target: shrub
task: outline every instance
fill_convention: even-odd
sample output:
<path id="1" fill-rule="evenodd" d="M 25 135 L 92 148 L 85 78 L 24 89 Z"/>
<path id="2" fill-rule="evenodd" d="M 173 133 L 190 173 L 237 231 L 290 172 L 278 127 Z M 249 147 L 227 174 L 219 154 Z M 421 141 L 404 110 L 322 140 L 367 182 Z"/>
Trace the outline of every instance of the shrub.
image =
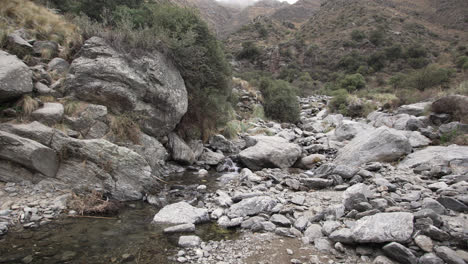
<path id="1" fill-rule="evenodd" d="M 242 43 L 242 50 L 238 53 L 236 57 L 240 60 L 245 59 L 252 61 L 256 59 L 261 53 L 260 49 L 256 46 L 254 42 L 249 41 L 247 42 Z"/>
<path id="2" fill-rule="evenodd" d="M 468 69 L 468 57 L 466 56 L 461 56 L 456 59 L 456 66 L 459 68 L 464 69 Z"/>
<path id="3" fill-rule="evenodd" d="M 333 98 L 330 101 L 328 105 L 329 109 L 333 112 L 340 112 L 340 110 L 346 109 L 347 105 L 347 101 L 349 94 L 347 90 L 343 89 L 341 89 L 334 91 L 332 94 Z"/>
<path id="4" fill-rule="evenodd" d="M 373 68 L 375 71 L 379 71 L 385 66 L 386 56 L 384 52 L 377 52 L 371 55 L 370 55 L 367 61 L 369 66 Z"/>
<path id="5" fill-rule="evenodd" d="M 428 88 L 443 84 L 448 82 L 453 74 L 452 70 L 444 68 L 439 68 L 435 65 L 430 65 L 422 69 L 414 71 L 406 76 L 404 82 L 405 86 L 423 91 Z"/>
<path id="6" fill-rule="evenodd" d="M 366 66 L 367 64 L 365 58 L 356 52 L 351 52 L 351 53 L 341 58 L 339 62 L 338 63 L 338 67 L 345 69 L 348 73 L 355 73 L 361 65 L 362 66 Z"/>
<path id="7" fill-rule="evenodd" d="M 351 36 L 352 40 L 359 42 L 366 38 L 366 34 L 362 31 L 358 30 L 354 30 L 351 32 Z"/>
<path id="8" fill-rule="evenodd" d="M 408 59 L 408 63 L 412 68 L 416 69 L 420 69 L 428 65 L 429 63 L 429 62 L 426 58 L 422 57 L 418 57 L 420 58 L 410 58 Z"/>
<path id="9" fill-rule="evenodd" d="M 385 54 L 388 59 L 392 61 L 402 57 L 403 55 L 403 50 L 401 46 L 401 45 L 396 44 L 398 45 L 393 45 L 390 47 L 385 48 Z"/>
<path id="10" fill-rule="evenodd" d="M 364 88 L 366 84 L 364 77 L 361 74 L 357 73 L 355 74 L 347 75 L 342 79 L 340 80 L 338 85 L 341 89 L 345 89 L 350 92 Z"/>
<path id="11" fill-rule="evenodd" d="M 405 53 L 406 56 L 410 58 L 417 58 L 426 57 L 427 55 L 427 50 L 422 46 L 418 44 L 415 44 L 407 49 Z"/>
<path id="12" fill-rule="evenodd" d="M 377 29 L 373 31 L 369 34 L 369 39 L 374 45 L 379 46 L 384 43 L 384 37 L 383 30 L 381 29 Z"/>
<path id="13" fill-rule="evenodd" d="M 297 98 L 295 89 L 287 82 L 282 80 L 274 80 L 267 78 L 262 78 L 260 85 L 260 91 L 262 92 L 264 99 L 264 108 L 266 116 L 278 120 L 282 122 L 289 122 L 294 123 L 299 120 L 299 114 L 300 110 L 299 103 Z"/>

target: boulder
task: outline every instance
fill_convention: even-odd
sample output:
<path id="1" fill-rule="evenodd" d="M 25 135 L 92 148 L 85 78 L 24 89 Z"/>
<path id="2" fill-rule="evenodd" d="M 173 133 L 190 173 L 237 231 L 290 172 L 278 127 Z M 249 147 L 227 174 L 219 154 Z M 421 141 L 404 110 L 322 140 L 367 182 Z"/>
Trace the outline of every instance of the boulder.
<path id="1" fill-rule="evenodd" d="M 40 173 L 35 173 L 29 170 L 17 163 L 7 160 L 0 159 L 0 181 L 5 182 L 10 182 L 19 183 L 26 180 L 31 182 L 36 183 L 47 177 Z"/>
<path id="2" fill-rule="evenodd" d="M 409 154 L 412 149 L 410 142 L 400 131 L 385 127 L 382 127 L 366 133 L 362 133 L 358 135 L 339 151 L 335 162 L 345 164 L 349 166 L 358 166 L 365 163 L 374 161 L 383 162 L 390 162 L 398 159 L 404 155 Z"/>
<path id="3" fill-rule="evenodd" d="M 193 235 L 191 236 L 183 236 L 179 237 L 178 245 L 182 247 L 187 248 L 196 247 L 200 245 L 201 241 L 200 237 Z"/>
<path id="4" fill-rule="evenodd" d="M 451 264 L 466 264 L 466 263 L 460 256 L 459 257 L 455 251 L 445 246 L 438 246 L 440 247 L 436 247 L 434 251 L 435 251 L 436 255 L 445 261 L 446 263 Z"/>
<path id="5" fill-rule="evenodd" d="M 361 243 L 372 243 L 395 242 L 406 242 L 410 239 L 413 232 L 413 216 L 411 213 L 401 212 L 395 212 L 391 213 L 380 213 L 370 216 L 366 216 L 358 220 L 351 230 L 354 241 Z"/>
<path id="6" fill-rule="evenodd" d="M 344 120 L 341 125 L 338 126 L 334 131 L 334 133 L 336 137 L 339 141 L 350 140 L 360 133 L 367 130 L 371 130 L 373 128 L 372 127 L 366 124 L 361 123 L 353 121 Z"/>
<path id="7" fill-rule="evenodd" d="M 401 263 L 406 264 L 417 264 L 417 257 L 413 254 L 411 250 L 400 244 L 395 242 L 393 242 L 386 245 L 382 248 L 385 254 L 391 258 L 397 260 Z"/>
<path id="8" fill-rule="evenodd" d="M 34 54 L 40 56 L 41 56 L 47 59 L 53 58 L 58 56 L 59 52 L 59 47 L 57 43 L 53 41 L 35 41 L 33 45 Z"/>
<path id="9" fill-rule="evenodd" d="M 26 138 L 36 141 L 46 146 L 50 146 L 53 137 L 56 131 L 52 128 L 47 126 L 39 122 L 35 121 L 34 122 L 22 124 L 18 124 L 4 123 L 0 124 L 0 130 L 7 132 Z"/>
<path id="10" fill-rule="evenodd" d="M 140 139 L 139 144 L 132 144 L 128 145 L 128 147 L 142 156 L 148 163 L 152 169 L 153 173 L 161 171 L 162 167 L 167 159 L 169 155 L 167 151 L 161 143 L 156 139 L 144 133 L 140 133 L 139 139 Z"/>
<path id="11" fill-rule="evenodd" d="M 414 116 L 420 116 L 424 115 L 427 109 L 431 106 L 432 102 L 418 102 L 420 103 L 416 103 L 407 105 L 403 105 L 399 107 L 396 111 L 397 114 L 406 114 Z"/>
<path id="12" fill-rule="evenodd" d="M 410 115 L 406 114 L 400 114 L 394 115 L 386 113 L 375 111 L 366 116 L 368 117 L 366 118 L 370 121 L 369 124 L 375 127 L 387 126 L 387 127 L 396 129 L 401 130 L 405 130 L 407 126 L 407 124 L 412 118 Z"/>
<path id="13" fill-rule="evenodd" d="M 201 161 L 208 165 L 215 166 L 217 165 L 225 158 L 223 154 L 215 152 L 212 151 L 206 148 L 205 148 L 199 159 Z"/>
<path id="14" fill-rule="evenodd" d="M 125 112 L 132 111 L 142 116 L 139 122 L 142 130 L 150 135 L 158 137 L 166 135 L 173 130 L 187 110 L 188 100 L 184 81 L 175 67 L 161 53 L 155 52 L 146 55 L 129 57 L 111 48 L 102 38 L 93 37 L 86 41 L 81 50 L 78 58 L 72 62 L 64 84 L 64 89 L 67 94 L 72 95 L 82 100 L 105 105 L 115 114 L 121 114 Z"/>
<path id="15" fill-rule="evenodd" d="M 212 136 L 209 141 L 211 148 L 215 150 L 219 150 L 227 154 L 235 154 L 239 152 L 239 148 L 235 146 L 236 145 L 232 142 L 226 139 L 223 135 L 218 134 L 213 136 Z"/>
<path id="16" fill-rule="evenodd" d="M 432 103 L 432 111 L 439 114 L 449 114 L 453 115 L 459 119 L 464 123 L 468 123 L 468 96 L 460 95 L 451 95 L 440 98 Z"/>
<path id="17" fill-rule="evenodd" d="M 301 154 L 301 149 L 297 144 L 289 143 L 286 139 L 279 137 L 256 136 L 252 139 L 257 140 L 256 144 L 240 152 L 239 157 L 242 163 L 246 165 L 249 169 L 256 170 L 260 170 L 264 168 L 290 168 L 297 160 Z"/>
<path id="18" fill-rule="evenodd" d="M 22 58 L 26 55 L 29 55 L 33 53 L 33 46 L 25 39 L 27 39 L 26 32 L 24 29 L 18 29 L 20 30 L 16 30 L 8 35 L 7 38 L 6 48 L 11 52 L 16 55 Z"/>
<path id="19" fill-rule="evenodd" d="M 277 201 L 271 197 L 265 196 L 259 196 L 245 199 L 235 204 L 234 204 L 228 209 L 227 214 L 228 217 L 233 218 L 249 216 L 256 215 L 262 212 L 269 212 L 277 205 Z"/>
<path id="20" fill-rule="evenodd" d="M 316 164 L 321 162 L 325 161 L 326 157 L 325 155 L 319 154 L 311 154 L 311 155 L 304 157 L 300 160 L 300 162 L 299 166 L 304 168 L 309 169 L 315 168 Z"/>
<path id="21" fill-rule="evenodd" d="M 109 128 L 107 118 L 108 111 L 106 107 L 102 105 L 88 104 L 81 112 L 76 114 L 76 116 L 66 116 L 64 119 L 64 123 L 72 129 L 80 133 L 84 138 L 89 139 L 100 138 L 106 135 Z"/>
<path id="22" fill-rule="evenodd" d="M 43 107 L 38 109 L 33 112 L 32 111 L 31 117 L 36 120 L 47 125 L 52 126 L 62 121 L 64 113 L 64 108 L 62 104 L 60 103 L 45 103 Z"/>
<path id="23" fill-rule="evenodd" d="M 173 160 L 181 163 L 190 165 L 194 163 L 195 162 L 195 158 L 194 154 L 192 150 L 178 135 L 174 133 L 170 133 L 168 136 L 169 142 L 169 148 Z"/>
<path id="24" fill-rule="evenodd" d="M 70 65 L 66 60 L 57 57 L 57 58 L 52 59 L 48 64 L 48 71 L 52 72 L 56 72 L 56 73 L 61 75 L 67 73 L 70 66 Z"/>
<path id="25" fill-rule="evenodd" d="M 33 90 L 32 74 L 29 68 L 19 59 L 15 56 L 1 50 L 0 51 L 0 102 L 3 102 L 20 97 L 24 94 L 32 92 Z"/>
<path id="26" fill-rule="evenodd" d="M 164 207 L 154 216 L 153 221 L 155 223 L 185 224 L 197 224 L 209 221 L 209 217 L 207 209 L 198 208 L 194 207 L 189 204 L 185 202 L 179 202 L 177 203 L 171 204 Z"/>
<path id="27" fill-rule="evenodd" d="M 53 177 L 56 175 L 59 164 L 57 153 L 54 150 L 35 141 L 6 132 L 0 130 L 0 158 L 6 160 L 20 164 L 28 168 L 41 173 L 49 177 Z"/>
<path id="28" fill-rule="evenodd" d="M 415 168 L 422 165 L 428 165 L 429 167 L 438 166 L 449 166 L 454 173 L 458 173 L 462 174 L 468 172 L 468 146 L 449 145 L 451 146 L 430 146 L 424 149 L 420 150 L 414 152 L 409 155 L 399 163 L 398 168 L 402 169 Z"/>

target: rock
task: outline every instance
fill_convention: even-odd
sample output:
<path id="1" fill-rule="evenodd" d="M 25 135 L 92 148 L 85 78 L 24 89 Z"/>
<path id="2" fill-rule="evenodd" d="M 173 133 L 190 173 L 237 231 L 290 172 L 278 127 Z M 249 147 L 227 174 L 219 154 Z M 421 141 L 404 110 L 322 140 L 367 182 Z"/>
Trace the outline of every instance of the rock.
<path id="1" fill-rule="evenodd" d="M 435 213 L 440 214 L 445 214 L 446 209 L 445 208 L 445 207 L 435 200 L 431 198 L 424 198 L 422 202 L 421 208 L 424 209 L 430 209 L 434 211 Z"/>
<path id="2" fill-rule="evenodd" d="M 50 126 L 52 126 L 56 124 L 61 122 L 64 114 L 64 108 L 62 104 L 58 103 L 45 103 L 43 107 L 34 111 L 31 115 L 33 119 Z"/>
<path id="3" fill-rule="evenodd" d="M 169 155 L 167 151 L 161 143 L 156 139 L 144 133 L 140 133 L 139 140 L 139 144 L 130 144 L 126 146 L 141 155 L 148 163 L 152 169 L 153 173 L 161 171 L 163 166 Z"/>
<path id="4" fill-rule="evenodd" d="M 239 155 L 240 160 L 251 170 L 260 170 L 264 168 L 288 168 L 292 166 L 301 155 L 301 148 L 297 145 L 289 142 L 283 138 L 279 137 L 256 136 L 252 139 L 258 142 L 254 145 L 240 152 Z"/>
<path id="5" fill-rule="evenodd" d="M 436 255 L 433 253 L 427 253 L 420 257 L 418 264 L 444 264 L 444 261 Z"/>
<path id="6" fill-rule="evenodd" d="M 390 257 L 404 264 L 417 264 L 417 259 L 411 251 L 407 248 L 400 244 L 396 242 L 393 242 L 386 245 L 382 248 L 385 254 Z"/>
<path id="7" fill-rule="evenodd" d="M 374 161 L 385 162 L 391 162 L 410 152 L 412 148 L 408 139 L 400 132 L 390 128 L 381 127 L 368 133 L 362 133 L 358 135 L 352 140 L 346 146 L 339 150 L 338 155 L 334 162 L 344 164 L 350 166 L 357 166 L 365 163 Z"/>
<path id="8" fill-rule="evenodd" d="M 287 227 L 291 225 L 291 221 L 283 215 L 279 214 L 275 214 L 271 216 L 270 221 L 275 224 L 280 226 L 284 226 Z"/>
<path id="9" fill-rule="evenodd" d="M 225 157 L 224 155 L 220 153 L 214 152 L 206 148 L 205 148 L 199 159 L 208 165 L 215 166 L 219 164 Z"/>
<path id="10" fill-rule="evenodd" d="M 21 58 L 22 58 L 27 55 L 29 55 L 33 53 L 33 47 L 29 42 L 24 39 L 27 38 L 25 29 L 19 29 L 21 30 L 16 30 L 8 35 L 7 38 L 6 48 L 14 54 Z"/>
<path id="11" fill-rule="evenodd" d="M 300 179 L 301 183 L 305 186 L 312 189 L 321 189 L 329 187 L 333 185 L 333 180 L 318 178 L 308 178 L 304 179 Z"/>
<path id="12" fill-rule="evenodd" d="M 185 202 L 179 202 L 177 203 L 171 204 L 164 207 L 154 216 L 153 221 L 155 223 L 160 223 L 183 224 L 187 223 L 196 224 L 201 223 L 209 221 L 209 217 L 207 209 L 198 208 L 194 207 L 189 204 Z"/>
<path id="13" fill-rule="evenodd" d="M 194 154 L 192 150 L 178 135 L 174 133 L 170 133 L 168 137 L 169 139 L 169 149 L 171 153 L 172 159 L 183 164 L 187 164 L 190 165 L 194 163 L 195 162 L 195 158 Z"/>
<path id="14" fill-rule="evenodd" d="M 424 149 L 416 151 L 407 156 L 404 160 L 399 163 L 398 168 L 402 169 L 415 168 L 421 165 L 427 165 L 431 167 L 438 165 L 447 165 L 451 168 L 454 173 L 458 173 L 462 174 L 468 172 L 468 168 L 465 166 L 459 166 L 459 164 L 468 163 L 468 146 L 449 145 L 451 146 L 430 146 Z"/>
<path id="15" fill-rule="evenodd" d="M 170 227 L 164 229 L 164 233 L 168 233 L 185 232 L 194 232 L 195 230 L 195 225 L 192 223 L 186 223 L 188 224 L 183 224 Z"/>
<path id="16" fill-rule="evenodd" d="M 351 229 L 347 228 L 341 228 L 343 229 L 339 229 L 332 232 L 329 236 L 330 239 L 335 242 L 339 242 L 348 244 L 354 242 L 352 234 Z"/>
<path id="17" fill-rule="evenodd" d="M 300 164 L 302 168 L 303 167 L 307 169 L 311 169 L 315 167 L 316 164 L 325 160 L 326 158 L 326 156 L 321 154 L 312 154 L 310 155 L 305 157 L 300 160 Z"/>
<path id="18" fill-rule="evenodd" d="M 26 64 L 25 64 L 15 56 L 11 55 L 6 52 L 0 50 L 0 102 L 4 102 L 10 100 L 15 99 L 33 91 L 32 73 Z"/>
<path id="19" fill-rule="evenodd" d="M 317 238 L 320 238 L 324 236 L 322 232 L 322 227 L 318 224 L 311 224 L 305 231 L 303 235 L 309 239 L 309 241 L 313 241 Z"/>
<path id="20" fill-rule="evenodd" d="M 339 222 L 335 221 L 328 220 L 323 223 L 322 229 L 322 233 L 326 235 L 327 236 L 329 235 L 340 227 L 341 227 L 341 224 Z"/>
<path id="21" fill-rule="evenodd" d="M 29 181 L 34 183 L 38 182 L 47 177 L 40 173 L 33 173 L 32 171 L 25 168 L 19 164 L 6 160 L 0 159 L 0 181 L 7 182 L 20 183 L 24 181 Z"/>
<path id="22" fill-rule="evenodd" d="M 57 133 L 57 131 L 36 121 L 32 122 L 23 124 L 18 124 L 4 123 L 0 124 L 0 130 L 7 132 L 26 138 L 36 141 L 44 145 L 49 146 L 55 133 Z"/>
<path id="23" fill-rule="evenodd" d="M 346 190 L 343 194 L 343 202 L 345 209 L 350 210 L 354 209 L 358 205 L 363 202 L 367 202 L 367 200 L 371 195 L 371 191 L 370 191 L 368 186 L 362 183 L 358 183 L 346 189 Z"/>
<path id="24" fill-rule="evenodd" d="M 256 215 L 262 212 L 269 212 L 277 205 L 277 201 L 271 197 L 265 196 L 258 196 L 256 197 L 248 198 L 241 201 L 233 205 L 228 209 L 227 214 L 230 218 L 234 218 L 248 216 Z"/>
<path id="25" fill-rule="evenodd" d="M 146 133 L 154 137 L 164 136 L 173 130 L 187 110 L 188 103 L 187 92 L 182 78 L 176 68 L 161 53 L 155 52 L 140 56 L 134 56 L 129 60 L 125 54 L 121 54 L 112 48 L 102 39 L 98 37 L 93 37 L 86 41 L 81 50 L 78 57 L 72 63 L 64 85 L 65 92 L 82 100 L 105 105 L 115 114 L 121 114 L 125 112 L 133 111 L 144 117 L 139 121 L 141 129 Z"/>
<path id="26" fill-rule="evenodd" d="M 445 207 L 445 208 L 456 211 L 461 212 L 468 212 L 468 206 L 463 203 L 460 201 L 451 197 L 440 197 L 436 200 L 441 204 Z"/>
<path id="27" fill-rule="evenodd" d="M 437 256 L 444 260 L 447 264 L 466 264 L 466 263 L 462 258 L 457 255 L 455 251 L 445 246 L 440 246 L 435 248 L 435 252 Z"/>
<path id="28" fill-rule="evenodd" d="M 353 240 L 360 243 L 379 243 L 396 241 L 397 242 L 405 242 L 409 240 L 413 232 L 413 216 L 411 213 L 401 212 L 395 212 L 393 213 L 379 213 L 371 216 L 367 216 L 362 218 L 356 222 L 355 226 L 351 229 Z"/>
<path id="29" fill-rule="evenodd" d="M 326 238 L 322 237 L 320 238 L 316 238 L 314 241 L 314 247 L 321 252 L 328 252 L 332 251 L 333 247 L 333 246 L 330 240 Z"/>
<path id="30" fill-rule="evenodd" d="M 413 132 L 408 131 L 404 133 L 408 139 L 410 143 L 413 148 L 418 148 L 428 146 L 431 142 L 431 140 L 421 134 L 420 132 L 416 131 L 411 131 Z"/>
<path id="31" fill-rule="evenodd" d="M 302 231 L 306 228 L 309 223 L 308 217 L 304 216 L 301 216 L 294 222 L 293 226 L 297 229 L 301 231 Z"/>
<path id="32" fill-rule="evenodd" d="M 59 47 L 57 43 L 52 41 L 35 41 L 33 45 L 34 54 L 42 57 L 46 59 L 57 57 L 59 52 Z"/>
<path id="33" fill-rule="evenodd" d="M 432 102 L 420 102 L 414 104 L 404 105 L 400 106 L 396 111 L 397 114 L 406 114 L 416 116 L 423 116 L 426 111 L 432 104 Z"/>
<path id="34" fill-rule="evenodd" d="M 414 242 L 424 251 L 427 252 L 432 252 L 433 248 L 433 244 L 432 240 L 428 237 L 423 235 L 419 235 L 414 238 Z"/>
<path id="35" fill-rule="evenodd" d="M 57 153 L 53 150 L 35 141 L 6 132 L 0 131 L 0 158 L 20 164 L 28 168 L 39 172 L 49 177 L 55 177 L 59 164 Z"/>
<path id="36" fill-rule="evenodd" d="M 209 141 L 211 148 L 215 150 L 219 150 L 227 154 L 235 154 L 239 152 L 239 148 L 235 146 L 232 142 L 226 139 L 223 135 L 218 134 L 213 136 L 212 136 Z"/>
<path id="37" fill-rule="evenodd" d="M 185 248 L 196 247 L 200 245 L 201 241 L 201 239 L 197 236 L 191 235 L 193 236 L 182 236 L 179 238 L 178 245 Z"/>
<path id="38" fill-rule="evenodd" d="M 354 177 L 359 171 L 359 169 L 351 167 L 344 165 L 338 165 L 333 169 L 333 173 L 338 175 L 342 177 L 344 179 L 350 179 Z"/>
<path id="39" fill-rule="evenodd" d="M 457 115 L 463 123 L 468 123 L 468 96 L 458 95 L 448 95 L 437 100 L 432 103 L 432 111 L 439 114 L 441 113 L 446 114 Z"/>
<path id="40" fill-rule="evenodd" d="M 374 129 L 370 126 L 366 124 L 352 121 L 345 120 L 342 124 L 335 129 L 334 133 L 336 137 L 339 141 L 350 140 L 354 138 L 358 134 L 368 130 Z"/>
<path id="41" fill-rule="evenodd" d="M 459 122 L 449 122 L 451 123 L 441 125 L 438 129 L 439 136 L 441 137 L 449 135 L 458 134 L 467 134 L 468 132 L 468 124 L 464 124 Z"/>
<path id="42" fill-rule="evenodd" d="M 56 72 L 56 73 L 61 75 L 67 73 L 70 66 L 68 62 L 66 60 L 57 57 L 57 58 L 52 59 L 48 64 L 48 71 L 52 72 Z"/>
<path id="43" fill-rule="evenodd" d="M 243 218 L 241 217 L 230 219 L 226 216 L 221 216 L 218 220 L 218 225 L 224 228 L 230 228 L 234 227 L 239 226 L 242 224 L 243 220 Z"/>
<path id="44" fill-rule="evenodd" d="M 34 91 L 38 93 L 40 95 L 54 95 L 55 93 L 55 91 L 49 88 L 47 85 L 40 82 L 38 82 L 34 84 Z"/>

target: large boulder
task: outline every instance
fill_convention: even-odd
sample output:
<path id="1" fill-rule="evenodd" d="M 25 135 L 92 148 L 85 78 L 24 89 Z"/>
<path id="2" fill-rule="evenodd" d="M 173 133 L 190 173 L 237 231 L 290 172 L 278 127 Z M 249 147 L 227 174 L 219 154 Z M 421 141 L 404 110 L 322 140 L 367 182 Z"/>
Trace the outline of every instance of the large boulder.
<path id="1" fill-rule="evenodd" d="M 280 137 L 258 136 L 250 138 L 256 142 L 256 144 L 240 152 L 239 155 L 240 160 L 250 169 L 255 170 L 260 170 L 263 168 L 290 168 L 297 160 L 301 154 L 301 148 L 297 145 L 289 142 L 285 139 Z"/>
<path id="2" fill-rule="evenodd" d="M 398 159 L 404 155 L 409 154 L 412 149 L 411 145 L 407 137 L 397 130 L 385 127 L 380 127 L 380 128 L 367 132 L 363 132 L 358 135 L 339 151 L 335 162 L 338 163 L 356 166 L 369 162 L 375 161 L 380 162 L 390 162 Z"/>
<path id="3" fill-rule="evenodd" d="M 462 174 L 468 172 L 468 146 L 449 145 L 451 146 L 430 146 L 424 149 L 414 152 L 407 156 L 404 160 L 399 163 L 398 168 L 402 169 L 415 168 L 421 165 L 426 165 L 430 167 L 437 166 L 446 166 L 450 167 L 453 172 Z"/>
<path id="4" fill-rule="evenodd" d="M 233 205 L 229 208 L 227 212 L 227 216 L 231 218 L 242 217 L 256 215 L 263 212 L 267 213 L 271 211 L 277 204 L 276 200 L 270 197 L 266 196 L 258 196 L 256 197 L 248 198 L 241 201 Z"/>
<path id="5" fill-rule="evenodd" d="M 178 135 L 174 133 L 170 133 L 168 136 L 169 142 L 169 149 L 171 153 L 172 157 L 173 160 L 178 162 L 182 164 L 186 164 L 190 165 L 194 163 L 195 161 L 195 156 L 192 150 Z"/>
<path id="6" fill-rule="evenodd" d="M 416 116 L 421 116 L 425 113 L 432 103 L 430 102 L 418 102 L 420 103 L 416 103 L 407 105 L 403 105 L 399 107 L 396 111 L 397 114 L 406 114 Z"/>
<path id="7" fill-rule="evenodd" d="M 0 131 L 0 158 L 6 160 L 20 164 L 25 167 L 41 173 L 49 177 L 53 177 L 56 175 L 59 163 L 57 154 L 54 150 L 35 141 L 12 134 L 4 131 Z"/>
<path id="8" fill-rule="evenodd" d="M 0 51 L 0 102 L 9 101 L 7 100 L 18 98 L 24 94 L 32 92 L 33 88 L 32 77 L 32 73 L 28 67 L 19 59 L 15 56 L 1 50 Z"/>
<path id="9" fill-rule="evenodd" d="M 360 133 L 367 130 L 371 130 L 373 128 L 372 127 L 366 124 L 353 121 L 344 120 L 334 131 L 335 137 L 340 141 L 346 140 L 350 140 Z"/>
<path id="10" fill-rule="evenodd" d="M 163 208 L 154 216 L 153 221 L 155 223 L 183 224 L 196 224 L 205 222 L 209 220 L 208 210 L 201 208 L 196 208 L 185 202 L 180 202 L 168 205 Z"/>
<path id="11" fill-rule="evenodd" d="M 436 113 L 447 114 L 454 115 L 459 118 L 462 123 L 468 123 L 468 96 L 458 95 L 451 95 L 440 98 L 432 103 L 432 111 Z"/>
<path id="12" fill-rule="evenodd" d="M 62 104 L 60 103 L 45 103 L 43 107 L 34 111 L 31 115 L 33 119 L 34 119 L 42 123 L 52 126 L 62 121 L 64 114 L 64 108 Z"/>
<path id="13" fill-rule="evenodd" d="M 129 144 L 127 147 L 131 149 L 141 155 L 148 163 L 152 169 L 154 173 L 160 172 L 167 159 L 169 155 L 167 151 L 161 143 L 156 139 L 150 136 L 140 132 L 139 140 L 139 144 Z"/>
<path id="14" fill-rule="evenodd" d="M 156 137 L 166 135 L 173 130 L 187 110 L 188 104 L 188 99 L 184 81 L 175 67 L 165 56 L 158 52 L 130 58 L 128 55 L 120 53 L 108 45 L 102 38 L 92 37 L 83 46 L 78 58 L 72 62 L 64 86 L 66 93 L 74 96 L 82 100 L 105 105 L 115 114 L 119 114 L 131 111 L 138 113 L 141 117 L 139 123 L 144 132 Z"/>
<path id="15" fill-rule="evenodd" d="M 400 114 L 394 115 L 386 113 L 375 111 L 370 113 L 367 117 L 368 121 L 369 119 L 369 124 L 375 127 L 387 126 L 387 127 L 396 129 L 401 130 L 405 130 L 407 126 L 407 123 L 412 119 L 410 115 L 406 114 Z"/>
<path id="16" fill-rule="evenodd" d="M 353 241 L 360 243 L 372 243 L 395 242 L 406 242 L 410 239 L 413 232 L 413 216 L 411 213 L 403 212 L 395 212 L 391 213 L 380 213 L 370 216 L 366 216 L 357 221 L 351 230 Z"/>

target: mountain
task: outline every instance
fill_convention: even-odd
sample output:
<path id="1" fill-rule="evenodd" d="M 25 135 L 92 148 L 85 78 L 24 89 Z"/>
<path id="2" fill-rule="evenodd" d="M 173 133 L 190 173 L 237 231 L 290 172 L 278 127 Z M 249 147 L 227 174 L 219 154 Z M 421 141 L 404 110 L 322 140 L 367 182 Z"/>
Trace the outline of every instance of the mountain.
<path id="1" fill-rule="evenodd" d="M 321 0 L 300 0 L 295 3 L 291 5 L 281 8 L 275 12 L 271 17 L 280 21 L 286 21 L 294 23 L 300 23 L 305 21 L 311 17 L 320 7 Z"/>

